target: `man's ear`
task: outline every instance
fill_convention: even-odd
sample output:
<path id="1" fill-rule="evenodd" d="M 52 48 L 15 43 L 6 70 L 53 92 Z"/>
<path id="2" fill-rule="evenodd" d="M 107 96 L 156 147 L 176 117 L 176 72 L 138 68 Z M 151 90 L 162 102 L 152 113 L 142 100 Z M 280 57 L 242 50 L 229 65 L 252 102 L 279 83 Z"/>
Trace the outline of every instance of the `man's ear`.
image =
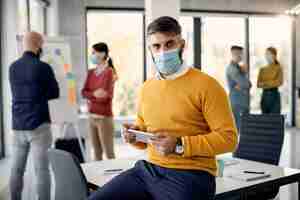
<path id="1" fill-rule="evenodd" d="M 183 53 L 185 49 L 185 44 L 186 44 L 184 39 L 181 39 L 181 45 L 179 54 L 180 56 L 181 61 L 183 62 Z"/>
<path id="2" fill-rule="evenodd" d="M 186 42 L 183 38 L 181 41 L 181 48 L 184 49 L 186 44 Z"/>

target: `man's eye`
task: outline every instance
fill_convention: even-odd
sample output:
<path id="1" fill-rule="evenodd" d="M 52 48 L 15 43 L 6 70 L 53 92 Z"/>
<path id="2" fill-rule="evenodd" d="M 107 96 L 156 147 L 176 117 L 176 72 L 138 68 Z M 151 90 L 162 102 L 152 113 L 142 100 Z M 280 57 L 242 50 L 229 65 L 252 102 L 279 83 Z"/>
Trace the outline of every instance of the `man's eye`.
<path id="1" fill-rule="evenodd" d="M 155 45 L 152 47 L 156 50 L 157 50 L 161 47 L 159 45 Z"/>
<path id="2" fill-rule="evenodd" d="M 169 42 L 168 44 L 167 42 L 167 48 L 169 48 L 173 47 L 174 43 L 173 42 Z"/>

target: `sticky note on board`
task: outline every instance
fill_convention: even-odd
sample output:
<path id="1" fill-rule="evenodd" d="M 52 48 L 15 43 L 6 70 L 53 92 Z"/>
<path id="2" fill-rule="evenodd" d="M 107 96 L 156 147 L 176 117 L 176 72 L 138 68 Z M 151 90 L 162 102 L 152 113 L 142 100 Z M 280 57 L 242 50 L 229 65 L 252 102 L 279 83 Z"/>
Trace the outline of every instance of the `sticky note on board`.
<path id="1" fill-rule="evenodd" d="M 69 64 L 64 64 L 64 72 L 67 73 L 71 71 L 71 65 Z"/>
<path id="2" fill-rule="evenodd" d="M 76 105 L 76 89 L 74 88 L 69 88 L 68 91 L 68 102 L 72 105 Z"/>
<path id="3" fill-rule="evenodd" d="M 68 79 L 67 82 L 68 88 L 71 89 L 71 88 L 75 88 L 75 80 L 73 79 Z"/>
<path id="4" fill-rule="evenodd" d="M 69 72 L 67 73 L 66 74 L 66 78 L 69 80 L 75 79 L 75 75 L 73 73 Z"/>

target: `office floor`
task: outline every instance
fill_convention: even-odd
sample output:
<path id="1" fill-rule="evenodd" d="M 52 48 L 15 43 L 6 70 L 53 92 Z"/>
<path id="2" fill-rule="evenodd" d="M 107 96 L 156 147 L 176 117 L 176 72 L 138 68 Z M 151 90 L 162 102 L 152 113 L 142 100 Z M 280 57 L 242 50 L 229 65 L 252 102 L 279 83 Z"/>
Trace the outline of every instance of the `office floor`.
<path id="1" fill-rule="evenodd" d="M 298 145 L 300 142 L 300 129 L 287 129 L 282 153 L 281 158 L 280 165 L 284 167 L 300 168 L 300 145 Z M 0 200 L 9 200 L 8 193 L 8 180 L 9 176 L 10 164 L 9 158 L 0 161 Z M 116 145 L 115 147 L 117 158 L 135 157 L 144 153 L 144 151 L 140 151 L 133 148 L 123 143 L 121 139 L 119 138 L 114 140 Z M 278 199 L 283 200 L 293 200 L 297 199 L 297 185 L 288 186 L 281 188 L 281 190 Z M 32 184 L 26 184 L 32 181 L 29 177 L 31 177 L 31 163 L 29 162 L 27 171 L 25 176 L 25 188 L 23 194 L 24 197 L 23 200 L 31 200 L 35 199 L 30 195 L 34 194 Z"/>

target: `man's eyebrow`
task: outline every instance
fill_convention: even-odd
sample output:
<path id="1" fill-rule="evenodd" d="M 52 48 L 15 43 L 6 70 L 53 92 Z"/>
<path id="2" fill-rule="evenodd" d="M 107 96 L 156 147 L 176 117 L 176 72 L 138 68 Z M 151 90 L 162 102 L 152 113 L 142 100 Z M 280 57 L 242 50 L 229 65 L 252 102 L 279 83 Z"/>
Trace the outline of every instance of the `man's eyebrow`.
<path id="1" fill-rule="evenodd" d="M 176 40 L 176 38 L 173 38 L 169 39 L 165 42 L 164 41 L 163 45 L 165 45 L 169 43 L 177 41 Z M 157 42 L 158 43 L 153 43 L 150 45 L 154 46 L 157 46 L 162 45 L 162 44 Z"/>
<path id="2" fill-rule="evenodd" d="M 175 38 L 171 38 L 173 39 L 168 39 L 170 40 L 166 41 L 166 44 L 173 42 L 175 42 L 176 39 Z"/>
<path id="3" fill-rule="evenodd" d="M 158 43 L 152 43 L 151 46 L 160 46 L 162 44 Z"/>

